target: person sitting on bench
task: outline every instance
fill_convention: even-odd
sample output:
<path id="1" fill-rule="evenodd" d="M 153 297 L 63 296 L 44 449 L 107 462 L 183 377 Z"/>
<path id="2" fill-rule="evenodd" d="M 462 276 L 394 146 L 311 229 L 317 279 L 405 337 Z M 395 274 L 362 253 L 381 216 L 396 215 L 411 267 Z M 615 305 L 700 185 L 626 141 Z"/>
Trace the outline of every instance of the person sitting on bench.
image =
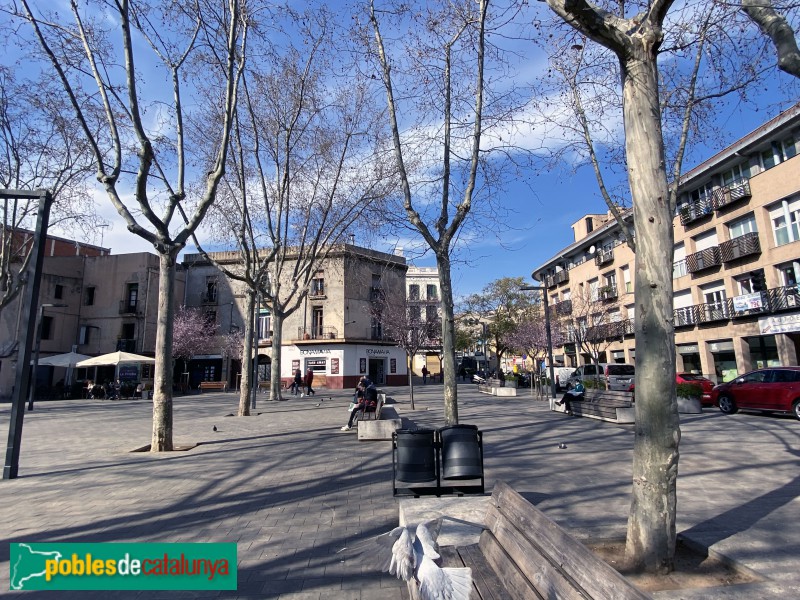
<path id="1" fill-rule="evenodd" d="M 373 382 L 366 377 L 362 377 L 356 389 L 354 400 L 355 405 L 351 411 L 347 425 L 342 427 L 340 431 L 348 431 L 352 428 L 356 415 L 362 411 L 367 412 L 371 410 L 374 411 L 377 407 L 378 391 Z"/>
<path id="2" fill-rule="evenodd" d="M 566 392 L 560 401 L 556 401 L 557 404 L 565 406 L 565 410 L 568 415 L 572 416 L 573 412 L 572 413 L 571 402 L 573 400 L 582 400 L 583 398 L 585 389 L 581 381 L 579 381 L 574 388 Z"/>

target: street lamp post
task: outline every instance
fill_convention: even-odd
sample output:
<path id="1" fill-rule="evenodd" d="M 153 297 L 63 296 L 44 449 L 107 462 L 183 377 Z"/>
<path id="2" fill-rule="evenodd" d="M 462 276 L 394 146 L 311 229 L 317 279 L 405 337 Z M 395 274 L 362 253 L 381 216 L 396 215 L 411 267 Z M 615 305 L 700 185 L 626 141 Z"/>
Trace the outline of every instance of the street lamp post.
<path id="1" fill-rule="evenodd" d="M 59 304 L 45 303 L 40 305 L 38 313 L 37 330 L 34 349 L 34 354 L 32 364 L 32 375 L 29 388 L 28 411 L 34 410 L 34 400 L 37 377 L 37 373 L 42 335 L 42 324 L 45 308 L 66 308 L 67 304 Z"/>
<path id="2" fill-rule="evenodd" d="M 524 286 L 519 289 L 522 291 L 538 291 L 542 293 L 544 306 L 545 316 L 546 339 L 547 345 L 550 377 L 552 398 L 556 398 L 556 384 L 554 374 L 553 347 L 549 310 L 549 306 L 547 292 L 546 288 L 535 286 Z"/>

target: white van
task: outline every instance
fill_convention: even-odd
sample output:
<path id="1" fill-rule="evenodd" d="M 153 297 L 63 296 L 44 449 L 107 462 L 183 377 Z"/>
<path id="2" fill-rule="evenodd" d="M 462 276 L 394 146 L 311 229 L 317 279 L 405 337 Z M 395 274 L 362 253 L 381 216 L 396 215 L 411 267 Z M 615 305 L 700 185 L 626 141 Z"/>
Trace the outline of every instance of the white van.
<path id="1" fill-rule="evenodd" d="M 560 391 L 568 389 L 568 381 L 576 369 L 573 367 L 566 367 L 558 365 L 554 365 L 554 374 L 556 385 L 556 389 Z M 550 377 L 550 370 L 548 365 L 543 367 L 542 375 L 548 378 Z"/>
<path id="2" fill-rule="evenodd" d="M 578 381 L 583 381 L 597 379 L 605 384 L 608 380 L 608 390 L 627 391 L 634 380 L 635 372 L 635 368 L 633 365 L 616 363 L 601 363 L 598 365 L 592 364 L 582 365 L 573 371 L 567 383 L 567 388 L 571 389 L 576 385 Z"/>

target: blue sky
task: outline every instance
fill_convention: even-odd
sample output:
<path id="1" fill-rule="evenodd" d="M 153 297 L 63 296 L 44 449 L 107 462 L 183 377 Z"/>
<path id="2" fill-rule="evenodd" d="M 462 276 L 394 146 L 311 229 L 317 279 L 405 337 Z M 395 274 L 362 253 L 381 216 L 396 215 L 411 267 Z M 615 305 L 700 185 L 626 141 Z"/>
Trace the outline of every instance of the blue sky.
<path id="1" fill-rule="evenodd" d="M 500 219 L 502 224 L 488 223 L 466 236 L 455 251 L 452 273 L 456 298 L 477 292 L 492 281 L 505 277 L 521 277 L 530 282 L 530 273 L 559 250 L 573 242 L 570 225 L 588 213 L 605 213 L 606 209 L 590 167 L 583 167 L 574 172 L 567 168 L 546 172 L 532 172 L 522 175 L 526 181 L 513 182 L 495 196 L 494 201 L 508 213 Z M 686 170 L 771 118 L 794 102 L 798 96 L 785 95 L 778 84 L 790 77 L 777 72 L 770 85 L 775 89 L 760 89 L 757 94 L 770 99 L 770 106 L 756 111 L 752 106 L 732 105 L 716 113 L 717 125 L 727 133 L 714 147 L 692 147 L 684 162 Z M 144 240 L 128 232 L 103 192 L 99 189 L 96 194 L 98 211 L 112 224 L 98 234 L 94 242 L 111 248 L 114 253 L 154 251 Z M 391 253 L 399 244 L 409 249 L 412 244 L 393 236 L 377 236 L 374 248 Z M 542 66 L 541 53 L 536 54 L 531 45 L 523 57 L 525 69 L 533 70 Z M 435 261 L 429 252 L 425 257 L 412 259 L 417 266 L 435 266 Z M 606 181 L 611 188 L 620 181 Z"/>

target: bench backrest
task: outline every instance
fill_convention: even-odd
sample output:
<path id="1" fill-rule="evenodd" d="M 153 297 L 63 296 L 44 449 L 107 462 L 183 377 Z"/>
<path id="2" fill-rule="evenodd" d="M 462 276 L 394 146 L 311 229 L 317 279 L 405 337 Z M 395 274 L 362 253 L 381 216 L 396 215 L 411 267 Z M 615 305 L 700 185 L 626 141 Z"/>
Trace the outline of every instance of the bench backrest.
<path id="1" fill-rule="evenodd" d="M 621 575 L 503 482 L 497 482 L 489 504 L 486 520 L 487 529 L 481 535 L 480 548 L 513 597 L 522 600 L 542 598 L 577 599 L 620 599 L 643 600 L 651 597 L 636 588 Z"/>
<path id="2" fill-rule="evenodd" d="M 609 406 L 630 407 L 632 404 L 632 393 L 624 391 L 600 390 L 587 390 L 584 394 L 584 401 L 595 401 L 602 402 Z"/>

